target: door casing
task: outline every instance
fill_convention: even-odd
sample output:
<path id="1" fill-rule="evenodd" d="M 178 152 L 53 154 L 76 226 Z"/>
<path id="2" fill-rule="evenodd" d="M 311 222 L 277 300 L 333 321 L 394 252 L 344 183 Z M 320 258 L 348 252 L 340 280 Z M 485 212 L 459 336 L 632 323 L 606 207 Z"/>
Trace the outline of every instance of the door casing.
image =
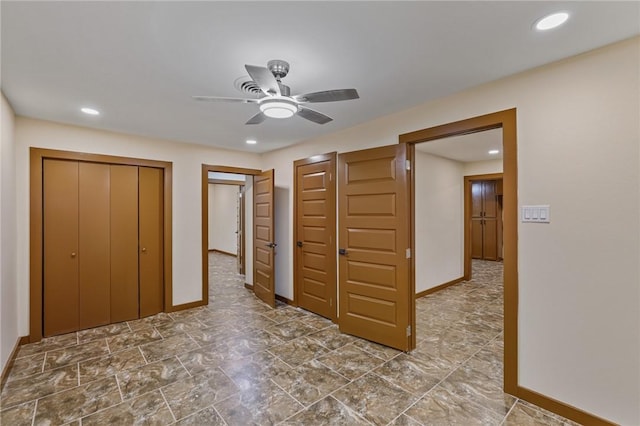
<path id="1" fill-rule="evenodd" d="M 502 128 L 503 136 L 503 161 L 504 225 L 503 241 L 504 287 L 504 391 L 513 395 L 519 395 L 518 374 L 518 268 L 517 226 L 518 222 L 517 205 L 517 146 L 516 109 L 514 108 L 403 134 L 399 136 L 399 142 L 408 144 L 408 156 L 413 165 L 415 156 L 415 144 L 493 129 Z M 411 251 L 415 252 L 415 174 L 411 172 L 410 183 L 410 203 Z M 415 257 L 411 257 L 410 280 L 415 284 Z"/>
<path id="2" fill-rule="evenodd" d="M 30 293 L 29 302 L 30 306 L 29 343 L 39 342 L 43 336 L 43 243 L 43 163 L 45 159 L 74 160 L 74 161 L 159 168 L 163 170 L 163 230 L 165 238 L 163 250 L 163 261 L 164 311 L 170 312 L 182 309 L 182 305 L 173 307 L 172 286 L 172 163 L 161 161 L 113 156 L 78 152 L 36 148 L 30 147 L 30 239 L 29 243 L 30 257 Z"/>
<path id="3" fill-rule="evenodd" d="M 220 165 L 214 165 L 202 164 L 201 169 L 202 201 L 202 290 L 203 300 L 196 306 L 207 305 L 208 303 L 209 288 L 208 277 L 208 241 L 209 227 L 208 223 L 209 209 L 209 199 L 208 186 L 210 182 L 209 177 L 209 172 L 241 174 L 253 176 L 259 175 L 263 171 L 256 169 L 242 168 Z M 244 244 L 243 249 L 244 252 Z"/>

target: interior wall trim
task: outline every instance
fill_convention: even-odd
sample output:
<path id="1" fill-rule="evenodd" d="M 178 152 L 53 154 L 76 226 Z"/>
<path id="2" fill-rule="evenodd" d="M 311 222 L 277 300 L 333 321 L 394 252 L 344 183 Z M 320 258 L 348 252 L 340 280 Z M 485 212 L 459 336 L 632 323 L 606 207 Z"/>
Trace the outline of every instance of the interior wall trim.
<path id="1" fill-rule="evenodd" d="M 29 336 L 22 336 L 17 339 L 15 344 L 5 365 L 0 376 L 0 393 L 1 393 L 8 378 L 8 376 L 15 362 L 20 346 L 21 346 L 30 342 Z"/>
<path id="2" fill-rule="evenodd" d="M 240 174 L 255 176 L 263 172 L 257 169 L 242 168 L 230 166 L 202 164 L 201 168 L 202 178 L 201 176 L 202 220 L 202 300 L 202 305 L 208 305 L 209 290 L 208 275 L 208 252 L 209 254 L 208 241 L 209 228 L 208 219 L 208 211 L 209 195 L 208 186 L 210 182 L 208 176 L 208 172 L 214 172 Z M 246 259 L 244 251 L 241 254 L 243 261 Z M 247 182 L 242 182 L 243 187 Z"/>
<path id="3" fill-rule="evenodd" d="M 416 299 L 435 293 L 448 287 L 456 284 L 461 282 L 465 280 L 465 277 L 463 276 L 450 281 L 431 288 L 420 292 L 416 293 L 415 297 Z"/>
<path id="4" fill-rule="evenodd" d="M 611 422 L 572 406 L 524 387 L 518 386 L 518 397 L 531 403 L 583 425 L 598 426 L 614 426 L 616 423 Z"/>
<path id="5" fill-rule="evenodd" d="M 415 144 L 455 136 L 474 133 L 487 130 L 502 128 L 503 138 L 503 149 L 504 239 L 503 249 L 504 269 L 504 391 L 518 397 L 518 265 L 517 226 L 518 222 L 517 205 L 517 115 L 516 108 L 496 112 L 399 135 L 399 142 L 408 144 L 408 158 L 413 162 L 415 158 Z M 412 170 L 410 180 L 410 243 L 412 252 L 415 252 L 415 174 Z M 415 256 L 411 257 L 410 279 L 415 286 Z"/>
<path id="6" fill-rule="evenodd" d="M 201 301 L 195 301 L 173 306 L 168 309 L 167 312 L 175 312 L 198 307 L 202 306 L 206 306 L 206 302 L 205 304 L 204 301 L 200 300 Z"/>
<path id="7" fill-rule="evenodd" d="M 30 283 L 30 294 L 29 303 L 30 311 L 29 338 L 31 343 L 40 341 L 43 336 L 43 229 L 43 159 L 68 160 L 97 163 L 159 168 L 163 170 L 164 202 L 163 208 L 164 256 L 164 312 L 173 307 L 172 280 L 172 162 L 68 151 L 30 147 Z"/>

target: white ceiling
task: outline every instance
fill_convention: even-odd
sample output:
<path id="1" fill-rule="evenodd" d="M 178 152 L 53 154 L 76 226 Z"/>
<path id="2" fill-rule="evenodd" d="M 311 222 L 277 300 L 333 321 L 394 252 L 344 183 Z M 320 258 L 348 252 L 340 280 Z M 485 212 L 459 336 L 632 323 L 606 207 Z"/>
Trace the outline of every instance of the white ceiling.
<path id="1" fill-rule="evenodd" d="M 527 69 L 602 46 L 640 33 L 640 6 L 639 2 L 518 2 L 417 2 L 289 2 L 15 2 L 1 1 L 1 87 L 18 115 L 134 134 L 256 152 L 269 151 L 352 126 Z M 292 65 L 289 75 L 282 81 L 291 87 L 293 94 L 354 87 L 359 91 L 361 99 L 342 102 L 317 104 L 312 107 L 334 118 L 330 124 L 320 125 L 295 117 L 285 120 L 269 119 L 260 125 L 248 126 L 243 123 L 258 111 L 255 104 L 200 103 L 191 99 L 191 95 L 242 96 L 232 83 L 245 73 L 244 64 L 265 66 L 269 59 L 284 59 Z M 544 33 L 532 31 L 533 22 L 545 14 L 560 10 L 568 11 L 572 17 L 563 27 Z M 78 112 L 81 106 L 93 106 L 103 113 L 96 118 Z M 245 145 L 245 139 L 258 139 L 258 145 Z"/>
<path id="2" fill-rule="evenodd" d="M 450 137 L 422 143 L 416 144 L 416 150 L 445 158 L 465 163 L 468 162 L 497 160 L 503 158 L 502 151 L 502 129 L 500 128 L 463 135 Z M 489 154 L 489 150 L 498 150 L 499 154 Z"/>

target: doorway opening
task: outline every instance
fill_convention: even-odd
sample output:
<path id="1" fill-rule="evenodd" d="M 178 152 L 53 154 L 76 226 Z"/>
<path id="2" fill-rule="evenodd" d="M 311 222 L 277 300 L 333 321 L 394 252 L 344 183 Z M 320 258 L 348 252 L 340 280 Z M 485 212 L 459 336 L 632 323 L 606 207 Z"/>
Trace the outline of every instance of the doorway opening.
<path id="1" fill-rule="evenodd" d="M 275 307 L 275 285 L 274 262 L 275 248 L 274 235 L 273 170 L 261 171 L 262 170 L 202 164 L 202 284 L 203 304 L 209 304 L 209 256 L 210 248 L 229 257 L 233 256 L 237 257 L 238 273 L 245 276 L 244 286 L 252 289 L 258 297 L 270 306 Z"/>
<path id="2" fill-rule="evenodd" d="M 497 129 L 501 131 L 502 136 L 503 170 L 503 227 L 504 231 L 503 248 L 504 315 L 503 319 L 504 341 L 504 374 L 503 387 L 504 391 L 513 395 L 518 395 L 517 356 L 517 318 L 518 314 L 517 299 L 518 295 L 517 252 L 517 176 L 516 109 L 511 109 L 400 135 L 399 142 L 408 144 L 408 154 L 411 161 L 415 163 L 416 153 L 416 145 L 423 142 L 431 142 L 447 138 Z M 411 225 L 411 248 L 414 253 L 417 244 L 416 231 L 416 170 L 411 175 L 410 205 Z M 416 256 L 412 257 L 411 282 L 416 284 Z"/>
<path id="3" fill-rule="evenodd" d="M 208 251 L 236 258 L 236 269 L 239 274 L 245 275 L 245 219 L 246 215 L 245 208 L 245 189 L 247 185 L 251 186 L 251 176 L 229 173 L 209 172 L 208 177 L 208 225 Z"/>

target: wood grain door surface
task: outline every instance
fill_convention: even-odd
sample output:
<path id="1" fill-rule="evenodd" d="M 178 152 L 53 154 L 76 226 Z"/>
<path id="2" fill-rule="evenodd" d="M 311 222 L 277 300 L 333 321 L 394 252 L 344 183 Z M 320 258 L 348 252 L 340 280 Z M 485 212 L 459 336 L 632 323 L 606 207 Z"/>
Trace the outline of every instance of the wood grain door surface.
<path id="1" fill-rule="evenodd" d="M 253 277 L 254 281 L 253 288 L 255 295 L 269 305 L 275 308 L 275 281 L 274 258 L 275 253 L 274 202 L 274 170 L 270 169 L 254 177 L 253 188 L 253 219 L 254 273 Z"/>
<path id="2" fill-rule="evenodd" d="M 43 258 L 43 332 L 46 337 L 78 330 L 79 306 L 79 258 L 78 254 L 79 232 L 78 228 L 79 218 L 79 202 L 78 195 L 79 165 L 77 161 L 63 161 L 44 159 L 43 164 L 43 208 L 45 213 L 43 217 Z"/>
<path id="3" fill-rule="evenodd" d="M 138 225 L 139 212 L 138 205 L 138 168 L 124 165 L 110 165 L 111 181 L 110 201 L 111 249 L 111 284 L 110 307 L 111 322 L 121 322 L 139 318 L 139 292 L 138 287 L 139 269 L 138 254 L 139 250 L 138 243 L 139 230 Z"/>
<path id="4" fill-rule="evenodd" d="M 297 302 L 300 307 L 333 320 L 337 319 L 336 266 L 335 224 L 336 220 L 335 189 L 335 154 L 322 156 L 322 161 L 302 160 L 295 165 L 296 193 L 296 222 L 295 283 L 297 290 Z"/>
<path id="5" fill-rule="evenodd" d="M 497 180 L 471 181 L 471 252 L 472 258 L 488 260 L 498 260 L 499 256 L 498 249 L 498 243 L 499 211 L 497 199 Z"/>
<path id="6" fill-rule="evenodd" d="M 339 326 L 341 331 L 402 350 L 409 350 L 411 345 L 410 330 L 414 302 L 410 287 L 409 272 L 410 259 L 406 258 L 409 245 L 408 187 L 406 167 L 406 144 L 389 146 L 341 154 L 338 161 L 339 249 L 339 287 L 340 305 Z"/>
<path id="7" fill-rule="evenodd" d="M 164 309 L 163 244 L 163 170 L 156 168 L 54 159 L 43 159 L 43 335 L 48 336 L 55 335 L 156 314 Z"/>
<path id="8" fill-rule="evenodd" d="M 89 163 L 79 162 L 78 198 L 79 202 L 79 243 L 78 248 L 79 270 L 79 329 L 86 329 L 110 323 L 110 270 L 110 172 L 108 164 Z"/>
<path id="9" fill-rule="evenodd" d="M 163 310 L 163 284 L 164 280 L 163 273 L 163 257 L 164 253 L 163 228 L 164 221 L 163 214 L 163 171 L 157 168 L 145 167 L 138 167 L 139 200 L 139 245 L 140 249 L 139 258 L 139 314 L 141 318 L 159 313 Z"/>

